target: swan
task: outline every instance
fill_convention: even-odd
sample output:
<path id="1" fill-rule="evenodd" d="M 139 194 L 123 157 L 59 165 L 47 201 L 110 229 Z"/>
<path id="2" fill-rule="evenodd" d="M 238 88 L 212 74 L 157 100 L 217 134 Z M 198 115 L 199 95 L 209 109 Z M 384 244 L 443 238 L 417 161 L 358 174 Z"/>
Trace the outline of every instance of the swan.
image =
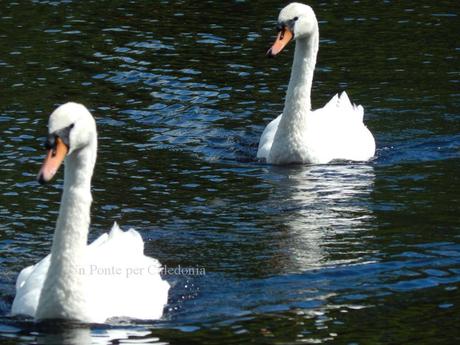
<path id="1" fill-rule="evenodd" d="M 314 11 L 310 6 L 299 3 L 291 3 L 282 9 L 278 18 L 278 35 L 276 41 L 266 54 L 270 57 L 274 57 L 292 40 L 296 41 L 294 57 L 283 113 L 267 125 L 262 134 L 258 147 L 257 158 L 264 160 L 270 164 L 280 165 L 294 163 L 326 164 L 333 160 L 367 161 L 375 155 L 375 139 L 363 122 L 364 111 L 362 106 L 352 104 L 345 91 L 340 95 L 336 95 L 322 108 L 311 111 L 311 90 L 313 77 L 319 45 L 319 33 L 318 24 Z"/>
<path id="2" fill-rule="evenodd" d="M 110 232 L 102 235 L 88 246 L 87 241 L 90 222 L 91 190 L 91 179 L 96 161 L 97 141 L 96 122 L 86 107 L 80 104 L 70 102 L 58 107 L 50 116 L 48 126 L 49 133 L 46 142 L 47 155 L 37 177 L 41 184 L 51 181 L 61 164 L 65 159 L 64 185 L 60 207 L 50 254 L 36 264 L 21 270 L 16 283 L 16 294 L 11 311 L 13 315 L 29 315 L 37 320 L 54 319 L 74 320 L 87 323 L 103 323 L 115 317 L 149 320 L 161 318 L 168 296 L 169 284 L 161 278 L 161 267 L 158 261 L 143 254 L 144 243 L 139 233 L 132 229 L 123 232 L 115 222 Z"/>

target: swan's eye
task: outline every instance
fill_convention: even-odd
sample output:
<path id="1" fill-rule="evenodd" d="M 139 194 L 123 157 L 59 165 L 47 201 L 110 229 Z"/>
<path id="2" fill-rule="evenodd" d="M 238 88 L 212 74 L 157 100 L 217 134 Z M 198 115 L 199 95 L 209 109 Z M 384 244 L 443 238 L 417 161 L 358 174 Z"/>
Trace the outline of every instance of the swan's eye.
<path id="1" fill-rule="evenodd" d="M 293 20 L 294 22 L 298 20 L 299 18 L 297 16 L 293 18 Z"/>

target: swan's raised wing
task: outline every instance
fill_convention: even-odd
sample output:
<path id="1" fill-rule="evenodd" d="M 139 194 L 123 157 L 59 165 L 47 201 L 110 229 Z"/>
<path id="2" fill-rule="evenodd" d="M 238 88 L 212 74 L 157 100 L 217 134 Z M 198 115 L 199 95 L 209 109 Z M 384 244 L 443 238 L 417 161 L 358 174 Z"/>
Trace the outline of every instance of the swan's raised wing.
<path id="1" fill-rule="evenodd" d="M 328 116 L 336 116 L 338 121 L 363 121 L 364 111 L 363 107 L 360 105 L 356 105 L 351 102 L 346 92 L 344 91 L 340 94 L 341 95 L 337 94 L 322 108 L 315 110 L 315 113 Z"/>
<path id="2" fill-rule="evenodd" d="M 316 133 L 322 133 L 315 146 L 319 147 L 333 159 L 338 159 L 358 161 L 365 161 L 373 157 L 375 150 L 375 141 L 372 135 L 363 122 L 364 111 L 363 106 L 352 104 L 345 90 L 341 95 L 337 94 L 322 108 L 315 110 L 312 120 Z"/>
<path id="3" fill-rule="evenodd" d="M 158 260 L 144 255 L 144 243 L 140 234 L 133 229 L 122 231 L 115 222 L 109 234 L 105 234 L 88 247 L 88 260 L 83 272 L 88 278 L 88 290 L 90 313 L 96 320 L 104 321 L 112 317 L 123 317 L 137 319 L 157 319 L 161 317 L 167 300 L 169 285 L 161 276 L 161 266 Z"/>

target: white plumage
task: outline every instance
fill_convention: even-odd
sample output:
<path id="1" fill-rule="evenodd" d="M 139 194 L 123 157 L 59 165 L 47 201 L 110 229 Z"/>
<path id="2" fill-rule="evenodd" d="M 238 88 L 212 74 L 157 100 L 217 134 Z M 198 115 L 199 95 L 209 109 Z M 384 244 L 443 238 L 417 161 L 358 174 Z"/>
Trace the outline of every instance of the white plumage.
<path id="1" fill-rule="evenodd" d="M 271 56 L 278 54 L 292 37 L 296 42 L 294 60 L 283 113 L 267 125 L 260 139 L 257 157 L 273 164 L 307 163 L 324 164 L 337 159 L 359 161 L 367 161 L 375 155 L 375 139 L 363 122 L 364 108 L 351 103 L 346 92 L 335 96 L 322 108 L 311 111 L 311 89 L 319 42 L 319 32 L 316 17 L 310 6 L 297 3 L 291 3 L 280 12 L 278 21 L 280 28 L 280 32 L 274 46 L 268 51 Z"/>
<path id="2" fill-rule="evenodd" d="M 22 270 L 17 279 L 16 294 L 12 307 L 12 314 L 22 314 L 31 316 L 38 320 L 56 318 L 101 323 L 113 317 L 141 319 L 157 319 L 161 317 L 168 297 L 169 284 L 160 277 L 161 266 L 158 260 L 144 255 L 144 243 L 139 233 L 132 229 L 123 232 L 115 222 L 110 232 L 102 235 L 88 246 L 87 241 L 91 200 L 90 183 L 96 157 L 97 137 L 94 119 L 84 106 L 73 103 L 68 103 L 58 108 L 51 116 L 49 124 L 49 154 L 39 174 L 39 181 L 46 182 L 51 179 L 59 166 L 54 160 L 58 158 L 62 142 L 67 143 L 62 158 L 66 157 L 64 187 L 51 253 L 39 262 Z"/>

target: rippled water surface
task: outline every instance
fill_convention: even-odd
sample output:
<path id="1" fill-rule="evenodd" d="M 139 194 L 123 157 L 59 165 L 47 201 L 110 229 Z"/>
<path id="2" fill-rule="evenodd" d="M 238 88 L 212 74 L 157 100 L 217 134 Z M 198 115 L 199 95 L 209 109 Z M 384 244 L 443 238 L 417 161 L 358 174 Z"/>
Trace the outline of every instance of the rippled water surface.
<path id="1" fill-rule="evenodd" d="M 346 89 L 354 102 L 364 105 L 366 123 L 375 135 L 378 148 L 376 158 L 367 164 L 335 164 L 319 166 L 272 167 L 255 161 L 258 139 L 265 125 L 281 112 L 292 60 L 293 44 L 276 59 L 265 59 L 265 52 L 274 39 L 277 14 L 283 4 L 277 1 L 34 1 L 0 2 L 0 172 L 0 343 L 5 344 L 167 343 L 176 344 L 306 343 L 377 344 L 453 344 L 460 341 L 460 223 L 459 219 L 460 107 L 460 9 L 456 1 L 311 1 L 319 19 L 321 43 L 312 96 L 314 107 L 320 107 L 338 91 Z M 109 325 L 37 324 L 28 319 L 9 316 L 19 269 L 38 261 L 49 252 L 61 192 L 62 172 L 53 184 L 40 188 L 34 179 L 43 158 L 42 144 L 50 111 L 69 99 L 87 104 L 97 119 L 100 148 L 93 184 L 91 240 L 108 230 L 115 220 L 124 228 L 135 227 L 146 241 L 146 253 L 159 259 L 165 266 L 198 268 L 202 274 L 169 274 L 164 277 L 173 285 L 163 319 L 152 323 L 118 322 Z"/>

